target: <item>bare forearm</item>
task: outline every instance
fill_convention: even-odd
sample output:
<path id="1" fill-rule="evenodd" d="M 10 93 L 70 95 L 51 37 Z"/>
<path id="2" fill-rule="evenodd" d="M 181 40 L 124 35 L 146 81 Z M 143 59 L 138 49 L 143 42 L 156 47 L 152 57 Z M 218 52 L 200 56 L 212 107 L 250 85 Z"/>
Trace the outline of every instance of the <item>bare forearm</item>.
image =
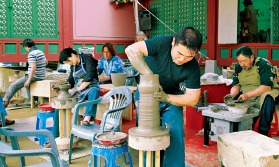
<path id="1" fill-rule="evenodd" d="M 100 77 L 99 80 L 99 82 L 102 82 L 111 80 L 110 76 L 103 76 L 105 77 Z"/>
<path id="2" fill-rule="evenodd" d="M 263 94 L 263 93 L 271 90 L 271 88 L 272 87 L 268 86 L 261 85 L 261 86 L 254 90 L 249 92 L 245 93 L 248 97 L 249 98 L 253 97 L 257 97 Z"/>
<path id="3" fill-rule="evenodd" d="M 170 95 L 169 93 L 168 98 L 168 102 L 174 105 L 179 106 L 195 106 L 197 103 L 199 99 L 200 91 L 200 89 L 193 91 L 189 93 L 186 92 L 185 94 L 181 95 Z"/>
<path id="4" fill-rule="evenodd" d="M 237 96 L 239 94 L 240 90 L 240 86 L 238 85 L 236 85 L 232 87 L 230 91 L 230 95 L 231 94 L 233 98 Z"/>
<path id="5" fill-rule="evenodd" d="M 152 75 L 153 73 L 147 65 L 144 59 L 144 54 L 139 51 L 132 50 L 132 49 L 128 47 L 129 48 L 126 48 L 125 52 L 133 67 L 140 73 L 144 75 Z"/>
<path id="6" fill-rule="evenodd" d="M 28 77 L 28 81 L 32 81 L 31 80 L 35 75 L 36 67 L 31 67 L 30 73 L 29 73 Z"/>
<path id="7" fill-rule="evenodd" d="M 80 88 L 79 86 L 76 90 L 79 92 L 86 88 L 90 83 L 91 82 L 82 82 L 82 85 L 81 83 Z"/>

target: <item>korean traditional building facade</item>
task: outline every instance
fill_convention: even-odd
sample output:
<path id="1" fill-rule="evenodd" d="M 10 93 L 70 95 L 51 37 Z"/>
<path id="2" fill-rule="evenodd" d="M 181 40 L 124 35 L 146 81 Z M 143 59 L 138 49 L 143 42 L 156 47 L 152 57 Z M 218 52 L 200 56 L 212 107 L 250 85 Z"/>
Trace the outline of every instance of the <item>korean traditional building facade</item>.
<path id="1" fill-rule="evenodd" d="M 101 58 L 101 49 L 103 44 L 107 42 L 113 43 L 117 54 L 123 59 L 127 59 L 124 52 L 125 48 L 134 41 L 136 30 L 134 11 L 135 2 L 111 0 L 94 1 L 90 0 L 1 0 L 0 11 L 0 62 L 26 62 L 27 53 L 21 44 L 24 38 L 33 38 L 39 49 L 45 51 L 48 61 L 58 61 L 59 53 L 63 48 L 70 47 L 76 48 L 85 47 L 95 47 L 94 54 L 97 59 Z M 151 28 L 144 31 L 150 38 L 160 35 L 174 35 L 177 30 L 184 26 L 192 26 L 200 30 L 203 35 L 203 43 L 200 55 L 197 55 L 200 65 L 204 65 L 206 57 L 212 60 L 217 60 L 219 66 L 230 66 L 235 60 L 235 53 L 238 47 L 245 45 L 251 47 L 256 55 L 263 57 L 271 61 L 274 65 L 279 66 L 279 0 L 268 0 L 264 1 L 256 0 L 252 1 L 257 13 L 259 32 L 263 32 L 265 39 L 254 43 L 240 43 L 239 36 L 240 31 L 239 12 L 244 9 L 243 0 L 232 0 L 228 1 L 220 0 L 142 0 L 138 2 L 143 6 L 138 6 L 140 13 L 146 7 L 151 13 Z"/>

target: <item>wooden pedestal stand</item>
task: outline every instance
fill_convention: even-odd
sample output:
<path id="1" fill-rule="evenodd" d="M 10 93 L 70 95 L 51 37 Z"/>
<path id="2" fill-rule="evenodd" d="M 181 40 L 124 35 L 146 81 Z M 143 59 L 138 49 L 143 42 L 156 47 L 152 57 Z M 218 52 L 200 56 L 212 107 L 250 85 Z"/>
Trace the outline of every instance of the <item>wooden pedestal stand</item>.
<path id="1" fill-rule="evenodd" d="M 155 162 L 155 167 L 160 167 L 160 150 L 156 150 L 158 151 L 146 151 L 146 167 L 150 167 L 153 166 L 154 162 Z M 139 150 L 139 167 L 143 167 L 144 165 L 144 152 L 143 150 Z M 154 154 L 151 153 L 155 152 L 155 157 L 155 161 L 154 158 L 153 156 Z"/>
<path id="2" fill-rule="evenodd" d="M 66 98 L 62 100 L 58 99 L 56 98 L 58 97 L 54 97 L 52 100 L 52 107 L 59 109 L 59 137 L 55 139 L 57 146 L 59 150 L 69 150 L 70 140 L 70 135 L 72 127 L 72 113 L 71 111 L 77 102 L 77 98 Z M 76 139 L 74 139 L 73 144 L 73 148 L 77 147 L 78 145 L 78 140 Z"/>
<path id="3" fill-rule="evenodd" d="M 140 95 L 139 109 L 138 122 L 138 126 L 130 129 L 128 133 L 129 135 L 129 146 L 139 151 L 139 167 L 152 167 L 154 163 L 156 167 L 161 167 L 160 160 L 160 150 L 167 148 L 170 144 L 170 132 L 169 128 L 163 127 L 160 126 L 159 102 L 155 100 L 153 96 L 154 92 L 159 91 L 159 75 L 153 74 L 155 75 L 141 75 L 140 85 L 139 83 L 138 88 Z M 144 165 L 144 159 L 143 154 L 146 150 L 146 165 Z M 155 153 L 155 158 L 153 157 L 153 153 Z"/>
<path id="4" fill-rule="evenodd" d="M 152 167 L 155 163 L 155 167 L 159 167 L 161 166 L 160 161 L 160 150 L 162 150 L 166 148 L 170 145 L 170 137 L 169 130 L 170 129 L 161 127 L 160 131 L 158 132 L 159 136 L 138 136 L 139 129 L 138 127 L 134 127 L 134 128 L 129 129 L 129 146 L 134 149 L 139 150 L 139 167 Z M 146 152 L 146 164 L 144 164 L 144 152 Z"/>

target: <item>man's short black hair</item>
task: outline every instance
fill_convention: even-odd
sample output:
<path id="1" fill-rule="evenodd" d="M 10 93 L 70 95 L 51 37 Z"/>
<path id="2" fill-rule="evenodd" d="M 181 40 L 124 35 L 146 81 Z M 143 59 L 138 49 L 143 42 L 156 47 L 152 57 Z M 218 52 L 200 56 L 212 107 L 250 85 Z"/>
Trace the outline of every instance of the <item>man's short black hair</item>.
<path id="1" fill-rule="evenodd" d="M 252 49 L 247 46 L 243 46 L 239 48 L 236 52 L 236 57 L 237 57 L 241 54 L 245 56 L 246 57 L 250 58 L 253 54 L 253 51 L 251 50 Z"/>
<path id="2" fill-rule="evenodd" d="M 192 27 L 185 27 L 181 29 L 177 32 L 177 33 L 175 37 L 175 45 L 180 44 L 184 46 L 186 46 L 191 50 L 199 51 L 202 45 L 202 36 L 200 32 Z"/>
<path id="3" fill-rule="evenodd" d="M 71 55 L 72 53 L 76 55 L 77 55 L 77 51 L 76 51 L 73 49 L 69 47 L 64 49 L 60 52 L 60 55 L 59 60 L 60 64 L 64 64 L 64 61 L 67 61 L 70 56 L 71 58 Z"/>
<path id="4" fill-rule="evenodd" d="M 30 48 L 34 46 L 35 46 L 35 44 L 33 40 L 29 38 L 28 38 L 24 39 L 24 40 L 22 44 L 23 47 L 27 47 Z"/>

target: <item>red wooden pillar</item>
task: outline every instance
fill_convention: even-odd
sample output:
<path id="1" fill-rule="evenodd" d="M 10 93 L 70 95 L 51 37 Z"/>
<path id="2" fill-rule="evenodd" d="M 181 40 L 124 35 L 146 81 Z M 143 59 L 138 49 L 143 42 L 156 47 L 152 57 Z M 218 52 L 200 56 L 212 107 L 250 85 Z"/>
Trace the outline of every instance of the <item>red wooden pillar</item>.
<path id="1" fill-rule="evenodd" d="M 59 16 L 63 16 L 62 17 L 58 19 L 62 21 L 61 22 L 59 29 L 59 32 L 60 36 L 63 40 L 63 48 L 70 47 L 72 47 L 73 33 L 73 4 L 72 6 L 73 1 L 71 0 L 62 0 L 62 9 L 63 14 Z"/>
<path id="2" fill-rule="evenodd" d="M 216 60 L 217 55 L 216 51 L 218 40 L 218 19 L 218 0 L 208 0 L 207 4 L 208 8 L 208 12 L 207 17 L 208 15 L 207 24 L 207 54 L 210 59 L 215 60 Z"/>

